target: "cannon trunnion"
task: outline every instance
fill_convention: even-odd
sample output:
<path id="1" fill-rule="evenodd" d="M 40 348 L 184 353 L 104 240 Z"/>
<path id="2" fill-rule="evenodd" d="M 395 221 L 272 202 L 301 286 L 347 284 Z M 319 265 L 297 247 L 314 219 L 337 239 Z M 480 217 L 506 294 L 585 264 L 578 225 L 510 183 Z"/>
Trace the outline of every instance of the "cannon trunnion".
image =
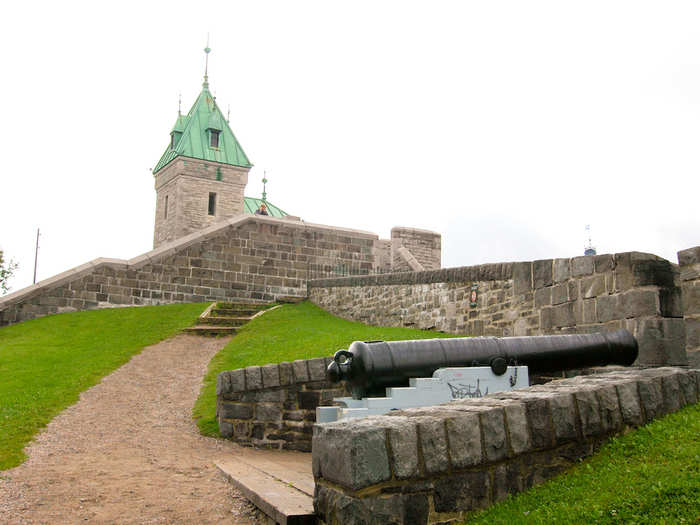
<path id="1" fill-rule="evenodd" d="M 348 381 L 354 398 L 359 399 L 368 394 L 383 393 L 385 388 L 407 385 L 410 378 L 431 377 L 436 370 L 443 368 L 489 366 L 495 375 L 502 375 L 509 365 L 526 365 L 531 373 L 541 373 L 613 364 L 630 366 L 636 359 L 638 354 L 637 341 L 626 329 L 607 333 L 498 338 L 494 337 L 435 339 L 385 342 L 381 341 L 353 342 L 347 350 L 339 350 L 327 370 L 327 376 L 331 382 Z"/>

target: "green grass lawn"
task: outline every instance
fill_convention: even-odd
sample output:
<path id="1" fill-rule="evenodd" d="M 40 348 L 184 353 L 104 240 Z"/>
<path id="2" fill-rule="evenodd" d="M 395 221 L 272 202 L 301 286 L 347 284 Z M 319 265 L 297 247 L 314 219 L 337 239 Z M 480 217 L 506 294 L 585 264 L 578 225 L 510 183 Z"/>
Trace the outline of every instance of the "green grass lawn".
<path id="1" fill-rule="evenodd" d="M 386 340 L 419 339 L 456 336 L 442 333 L 405 328 L 379 327 L 348 321 L 335 317 L 309 302 L 305 302 L 294 305 L 286 305 L 266 313 L 243 326 L 239 332 L 226 347 L 215 356 L 211 362 L 199 397 L 195 405 L 194 414 L 201 432 L 210 436 L 218 436 L 218 424 L 216 420 L 216 378 L 219 372 L 250 366 L 329 356 L 357 340 Z"/>
<path id="2" fill-rule="evenodd" d="M 145 346 L 158 342 L 193 324 L 205 308 L 206 304 L 182 304 L 176 305 L 108 309 L 55 315 L 0 328 L 0 471 L 20 464 L 25 458 L 23 448 L 56 414 L 77 401 L 81 392 L 94 385 L 103 377 L 125 363 Z"/>
<path id="3" fill-rule="evenodd" d="M 557 478 L 474 515 L 464 523 L 489 525 L 502 524 L 659 524 L 700 523 L 700 404 L 695 404 L 626 435 L 613 439 L 594 456 Z"/>

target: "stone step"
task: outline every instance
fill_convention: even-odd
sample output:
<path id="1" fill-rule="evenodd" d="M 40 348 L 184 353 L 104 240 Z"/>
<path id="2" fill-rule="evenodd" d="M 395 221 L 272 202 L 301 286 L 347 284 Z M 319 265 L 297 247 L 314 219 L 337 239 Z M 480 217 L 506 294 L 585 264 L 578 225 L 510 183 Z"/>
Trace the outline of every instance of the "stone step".
<path id="1" fill-rule="evenodd" d="M 236 309 L 222 308 L 216 307 L 211 310 L 210 314 L 214 316 L 231 317 L 250 317 L 261 311 L 256 309 Z"/>
<path id="2" fill-rule="evenodd" d="M 250 320 L 250 317 L 240 317 L 218 316 L 208 316 L 206 317 L 201 317 L 199 320 L 200 323 L 206 325 L 213 325 L 230 326 L 239 327 L 246 323 Z"/>
<path id="3" fill-rule="evenodd" d="M 221 302 L 217 302 L 216 308 L 238 310 L 242 309 L 256 311 L 263 310 L 269 308 L 270 304 L 248 303 L 241 303 Z"/>
<path id="4" fill-rule="evenodd" d="M 233 485 L 237 487 L 247 498 L 269 517 L 280 525 L 310 525 L 318 523 L 313 508 L 314 483 L 311 466 L 311 454 L 285 451 L 261 450 L 247 449 L 241 454 L 215 462 L 217 467 Z"/>
<path id="5" fill-rule="evenodd" d="M 185 332 L 198 335 L 207 336 L 236 335 L 237 328 L 232 326 L 225 326 L 203 325 L 197 325 L 195 326 L 189 327 L 184 330 Z"/>

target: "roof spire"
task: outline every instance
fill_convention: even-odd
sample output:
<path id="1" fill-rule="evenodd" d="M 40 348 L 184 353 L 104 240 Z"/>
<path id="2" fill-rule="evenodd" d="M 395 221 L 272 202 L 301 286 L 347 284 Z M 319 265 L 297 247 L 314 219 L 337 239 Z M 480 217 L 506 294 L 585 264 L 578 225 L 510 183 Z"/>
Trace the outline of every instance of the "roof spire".
<path id="1" fill-rule="evenodd" d="M 181 115 L 181 93 L 179 94 L 178 105 L 178 115 Z"/>
<path id="2" fill-rule="evenodd" d="M 227 111 L 227 116 L 226 120 L 228 124 L 230 121 L 230 106 L 229 104 Z"/>
<path id="3" fill-rule="evenodd" d="M 204 47 L 205 57 L 205 73 L 204 78 L 203 87 L 208 88 L 208 56 L 211 51 L 210 47 L 209 46 L 209 32 L 207 35 L 207 43 L 205 49 Z"/>
<path id="4" fill-rule="evenodd" d="M 266 171 L 264 171 L 264 175 L 262 181 L 264 186 L 263 189 L 262 198 L 263 202 L 266 202 L 266 196 L 267 198 L 266 189 L 266 184 L 268 181 L 266 177 Z"/>

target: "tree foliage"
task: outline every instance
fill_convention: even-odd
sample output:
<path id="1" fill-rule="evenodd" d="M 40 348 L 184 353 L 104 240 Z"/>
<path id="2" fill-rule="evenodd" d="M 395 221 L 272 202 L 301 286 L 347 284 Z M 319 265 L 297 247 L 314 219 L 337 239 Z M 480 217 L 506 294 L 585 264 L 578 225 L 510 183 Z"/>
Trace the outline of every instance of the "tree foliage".
<path id="1" fill-rule="evenodd" d="M 7 293 L 9 289 L 8 282 L 11 277 L 18 266 L 18 264 L 12 260 L 5 262 L 4 258 L 4 254 L 2 250 L 0 250 L 0 295 Z"/>

